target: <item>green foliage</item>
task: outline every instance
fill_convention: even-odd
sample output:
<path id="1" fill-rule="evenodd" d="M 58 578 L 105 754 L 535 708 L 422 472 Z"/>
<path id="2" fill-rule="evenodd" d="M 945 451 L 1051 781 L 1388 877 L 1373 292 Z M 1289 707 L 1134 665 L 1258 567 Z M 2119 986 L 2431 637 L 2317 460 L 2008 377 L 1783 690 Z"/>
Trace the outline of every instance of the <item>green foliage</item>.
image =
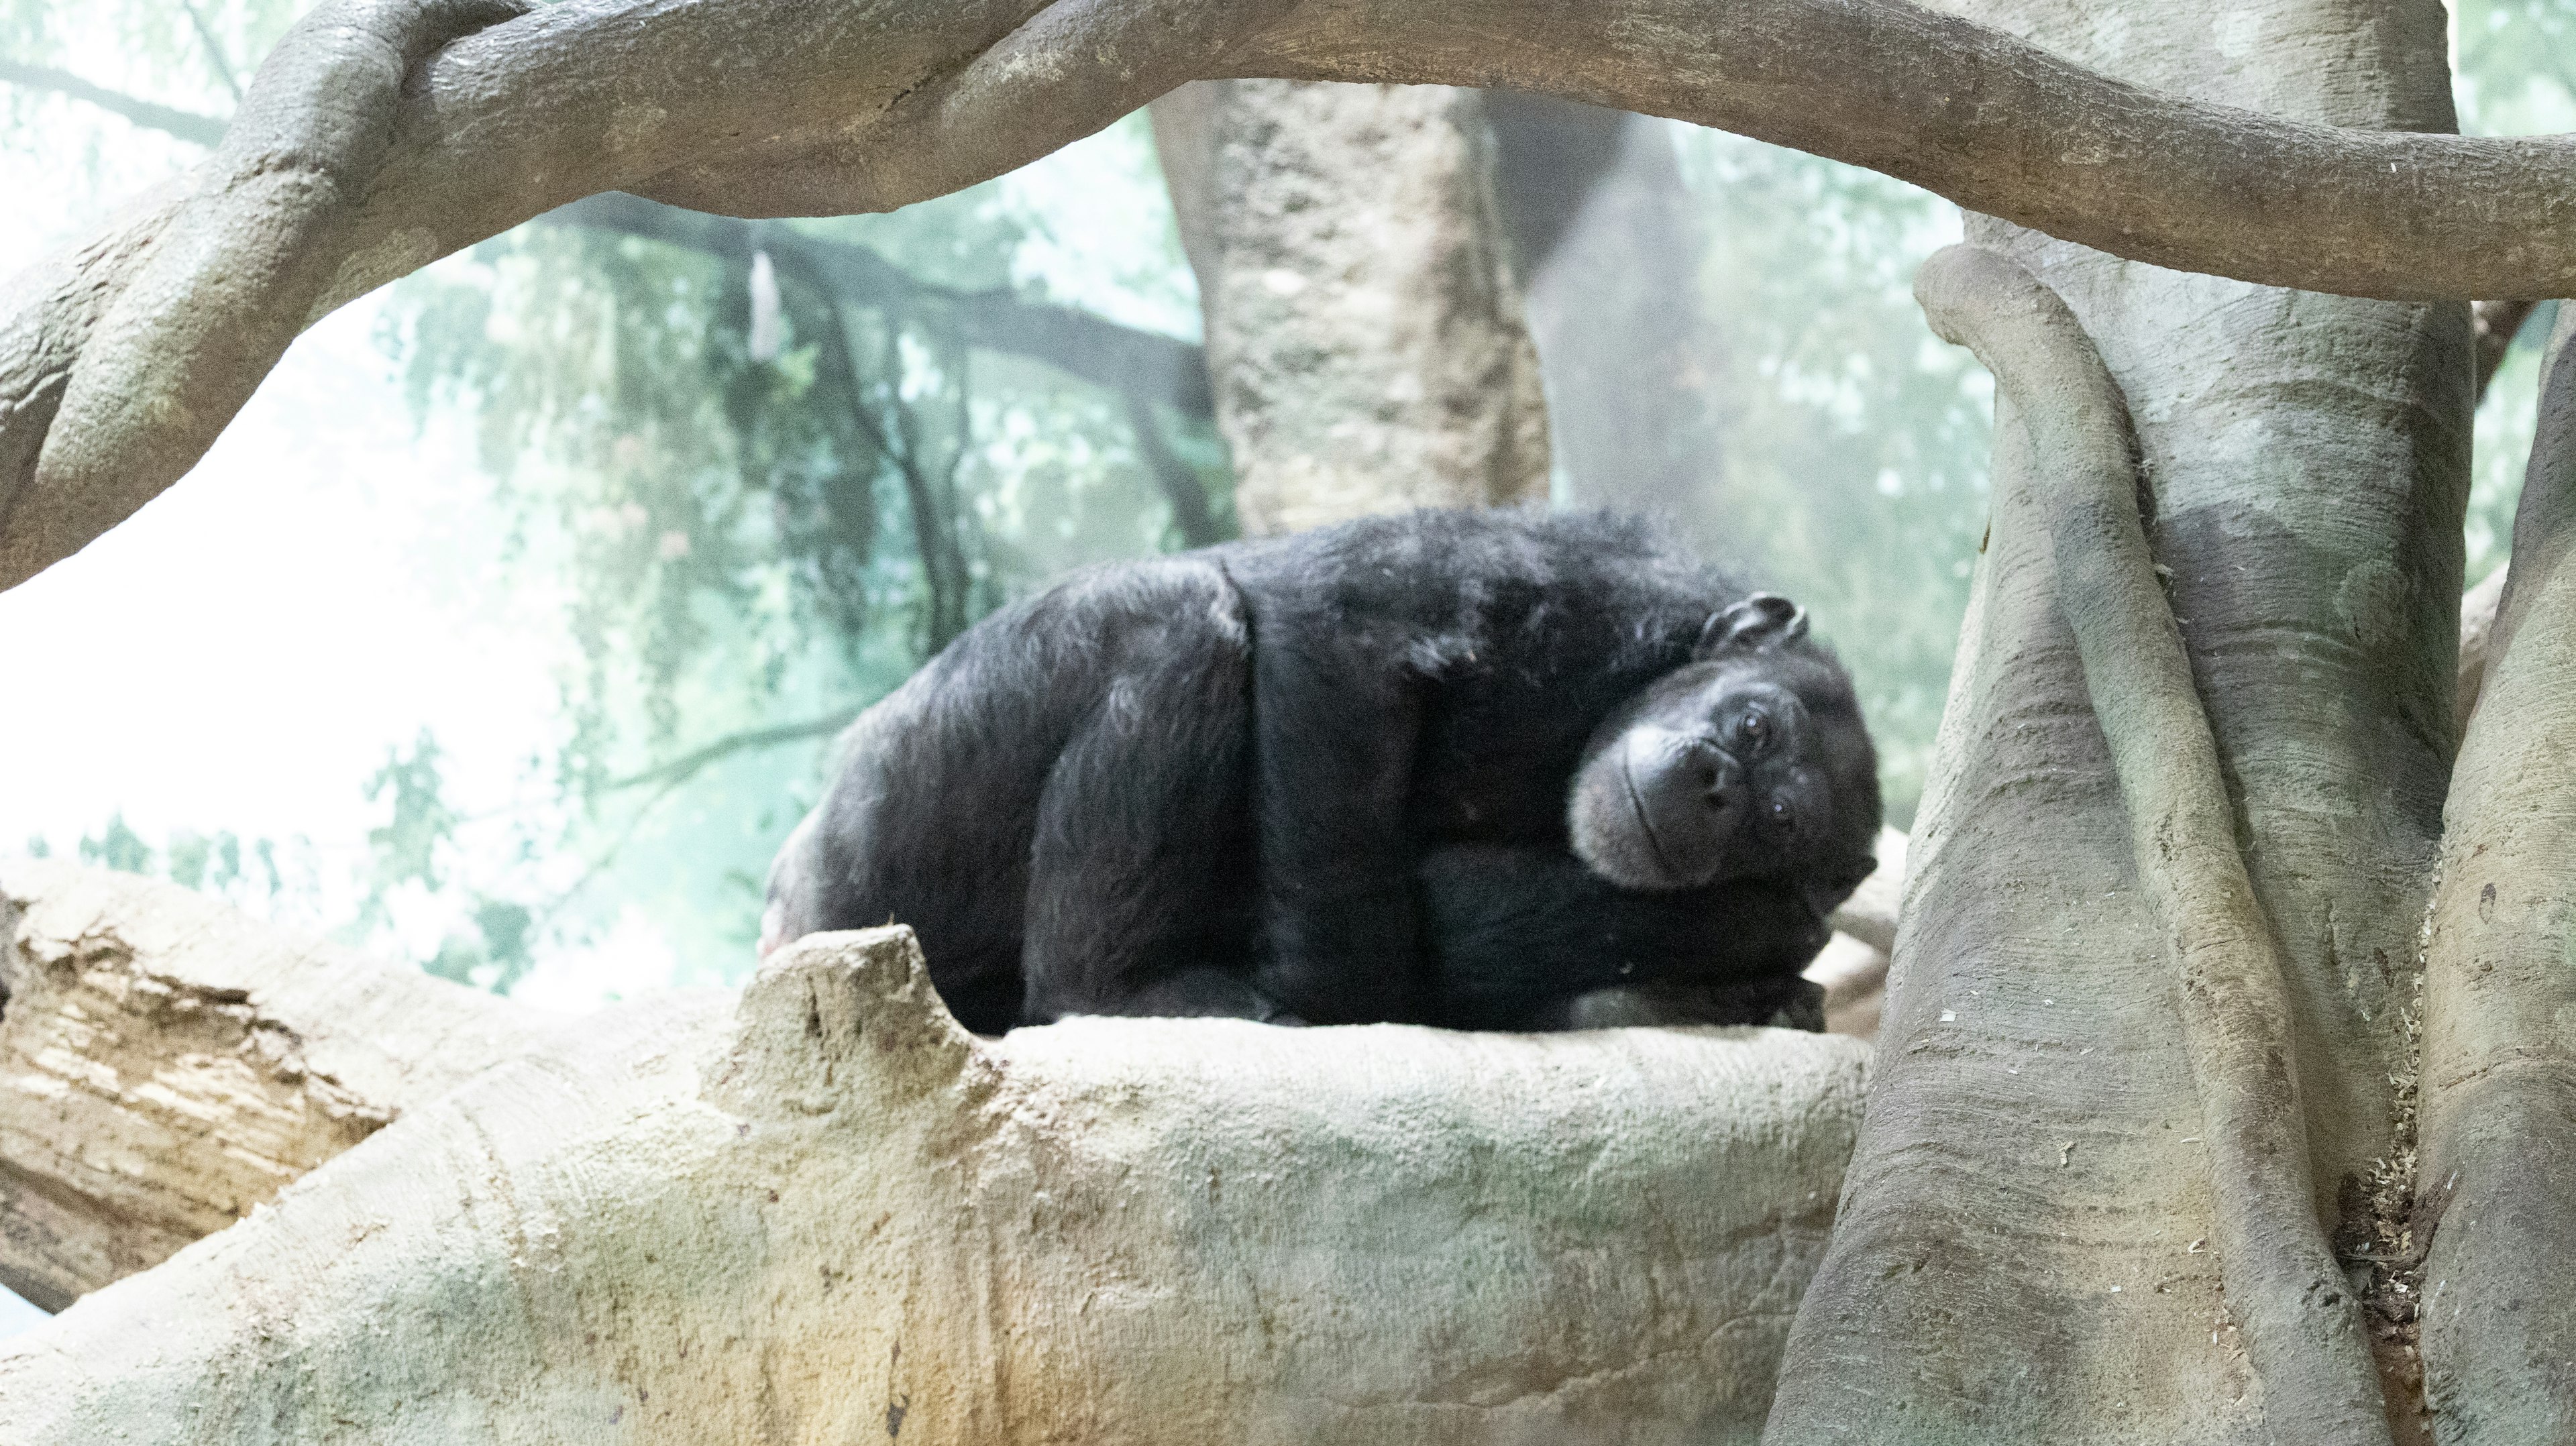
<path id="1" fill-rule="evenodd" d="M 145 876 L 165 877 L 184 886 L 222 896 L 253 909 L 276 905 L 288 892 L 288 883 L 278 861 L 278 846 L 271 838 L 255 838 L 248 843 L 228 829 L 205 834 L 185 827 L 172 830 L 158 849 L 127 822 L 121 810 L 112 812 L 105 826 L 95 835 L 83 834 L 74 851 L 82 863 Z M 51 842 L 40 835 L 26 839 L 25 850 L 33 858 L 52 857 Z"/>
<path id="2" fill-rule="evenodd" d="M 887 216 L 758 225 L 714 252 L 557 223 L 533 223 L 398 286 L 379 339 L 400 362 L 416 415 L 457 407 L 473 415 L 481 461 L 499 485 L 517 587 L 560 608 L 579 655 L 563 682 L 565 729 L 549 771 L 570 813 L 549 837 L 522 839 L 522 854 L 583 860 L 578 876 L 528 888 L 532 868 L 482 858 L 455 878 L 407 865 L 396 876 L 474 901 L 475 930 L 442 943 L 432 969 L 504 984 L 540 936 L 563 942 L 643 907 L 690 959 L 749 958 L 766 858 L 817 787 L 821 731 L 798 746 L 726 755 L 721 740 L 771 731 L 781 720 L 845 715 L 885 692 L 981 612 L 1076 565 L 1175 546 L 1171 510 L 1140 454 L 1125 397 L 1022 357 L 967 347 L 948 298 L 1008 286 L 1043 295 L 1018 258 L 1040 232 L 999 183 Z M 800 238 L 868 248 L 922 284 L 858 295 L 807 260 Z M 1168 439 L 1223 494 L 1222 450 L 1203 426 Z M 1141 118 L 1092 143 L 1151 165 Z M 503 895 L 533 902 L 513 945 L 483 907 Z M 1176 242 L 1167 236 L 1158 276 L 1182 274 Z M 714 740 L 720 762 L 672 772 Z"/>
<path id="3" fill-rule="evenodd" d="M 140 874 L 154 873 L 155 851 L 127 824 L 120 810 L 113 815 L 99 837 L 82 837 L 78 850 L 81 862 L 119 871 Z"/>
<path id="4" fill-rule="evenodd" d="M 364 786 L 364 794 L 371 803 L 390 793 L 391 816 L 387 823 L 368 832 L 367 841 L 374 860 L 374 881 L 377 895 L 405 883 L 417 883 L 430 891 L 440 887 L 439 852 L 452 844 L 459 815 L 443 799 L 438 746 L 430 731 L 423 728 L 409 757 L 391 749 L 386 763 Z"/>
<path id="5" fill-rule="evenodd" d="M 2455 0 L 2454 15 L 2456 97 L 2465 133 L 2499 135 L 2576 130 L 2576 7 L 2567 0 Z"/>

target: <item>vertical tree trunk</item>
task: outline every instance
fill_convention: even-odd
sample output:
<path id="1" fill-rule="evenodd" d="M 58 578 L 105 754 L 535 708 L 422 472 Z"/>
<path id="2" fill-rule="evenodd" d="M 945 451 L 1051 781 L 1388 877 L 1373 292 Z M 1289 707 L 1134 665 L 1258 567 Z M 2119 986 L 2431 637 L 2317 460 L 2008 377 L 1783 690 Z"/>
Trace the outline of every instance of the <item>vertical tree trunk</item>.
<path id="1" fill-rule="evenodd" d="M 1546 498 L 1549 446 L 1536 357 L 1525 328 L 1490 195 L 1490 143 L 1478 93 L 1446 87 L 1351 85 L 1242 80 L 1195 83 L 1154 105 L 1155 128 L 1188 255 L 1199 278 L 1218 423 L 1233 452 L 1238 516 L 1245 534 L 1280 533 L 1359 515 L 1422 505 L 1498 505 Z"/>
<path id="2" fill-rule="evenodd" d="M 1993 545 L 1982 559 L 1934 774 L 1914 836 L 1908 914 L 1880 1043 L 1880 1074 L 1828 1261 L 1803 1306 L 1771 1426 L 1775 1440 L 2247 1441 L 2320 1439 L 2321 1423 L 2266 1412 L 2211 1251 L 2216 1179 L 2165 959 L 2041 532 L 2025 518 L 2055 459 L 2031 455 L 2007 411 L 1997 431 Z M 2303 1110 L 2317 1213 L 2346 1249 L 2354 1287 L 2383 1291 L 2361 1253 L 2404 1196 L 2400 1115 L 2421 913 L 2450 755 L 2471 378 L 2467 310 L 2290 293 L 2136 265 L 1978 217 L 1970 238 L 2016 256 L 2066 298 L 2127 395 L 2153 496 L 2152 539 L 2238 810 L 2239 844 L 2283 957 L 2294 1017 L 2286 1076 Z M 2441 7 L 2429 0 L 2176 0 L 2104 11 L 2069 0 L 2000 0 L 1954 7 L 2133 81 L 2313 120 L 2379 128 L 2452 129 Z M 2404 1332 L 2389 1328 L 2381 1362 L 2402 1435 L 2418 1426 Z"/>
<path id="3" fill-rule="evenodd" d="M 2420 1292 L 2427 1390 L 2445 1441 L 2471 1446 L 2568 1439 L 2576 1430 L 2576 1377 L 2564 1364 L 2576 1335 L 2576 1301 L 2567 1288 L 2566 1254 L 2576 1236 L 2576 1053 L 2567 1034 L 2576 988 L 2568 966 L 2576 935 L 2566 864 L 2576 837 L 2576 737 L 2569 704 L 2576 695 L 2576 577 L 2567 564 L 2576 533 L 2576 357 L 2564 348 L 2576 310 L 2563 307 L 2542 382 L 2541 418 L 2515 523 L 2509 581 L 2484 646 L 2486 683 L 2460 756 L 2427 952 L 2419 1202 L 2392 1242 Z"/>
<path id="4" fill-rule="evenodd" d="M 1631 113 L 1516 92 L 1491 91 L 1482 98 L 1496 141 L 1495 193 L 1542 365 L 1552 442 L 1569 501 L 1661 516 L 1706 557 L 1724 558 L 1741 550 L 1742 523 L 1727 506 L 1716 402 L 1708 388 L 1719 338 L 1700 304 L 1698 273 L 1707 246 L 1703 225 L 1682 178 L 1668 123 Z"/>

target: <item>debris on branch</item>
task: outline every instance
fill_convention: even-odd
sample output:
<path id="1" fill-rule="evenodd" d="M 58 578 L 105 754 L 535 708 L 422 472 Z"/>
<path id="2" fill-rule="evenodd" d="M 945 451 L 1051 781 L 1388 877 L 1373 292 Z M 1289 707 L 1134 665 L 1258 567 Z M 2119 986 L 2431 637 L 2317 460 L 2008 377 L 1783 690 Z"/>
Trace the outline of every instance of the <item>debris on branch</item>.
<path id="1" fill-rule="evenodd" d="M 2060 607 L 2071 628 L 2130 821 L 2137 871 L 2163 928 L 2211 1160 L 2217 1248 L 2229 1306 L 2262 1386 L 2264 1419 L 2283 1442 L 2387 1443 L 2390 1428 L 2358 1304 L 2318 1219 L 2293 1053 L 2292 1010 L 2277 940 L 2245 867 L 2215 739 L 2195 688 L 2189 655 L 2157 578 L 2140 514 L 2141 483 L 2126 401 L 2079 323 L 2056 293 L 2003 252 L 1958 245 L 1935 254 L 1918 273 L 1916 292 L 1936 333 L 1971 348 L 1989 369 L 2055 481 L 2041 490 Z"/>
<path id="2" fill-rule="evenodd" d="M 190 1435 L 228 1441 L 926 1439 L 995 1443 L 1485 1439 L 1749 1440 L 1760 1430 L 1790 1315 L 1822 1249 L 1859 1111 L 1865 1050 L 1848 1040 L 1779 1031 L 1647 1029 L 1519 1038 L 1389 1026 L 1288 1030 L 1231 1021 L 1086 1019 L 979 1041 L 948 1017 L 906 930 L 812 936 L 774 956 L 732 1011 L 700 1004 L 617 1010 L 551 1051 L 500 1064 L 315 1170 L 250 1219 L 0 1345 L 0 1439 L 32 1446 Z"/>
<path id="3" fill-rule="evenodd" d="M 543 1022 L 505 1000 L 248 921 L 224 905 L 178 885 L 49 862 L 13 858 L 0 868 L 0 1283 L 49 1310 L 159 1261 L 266 1203 L 286 1184 L 496 1060 L 537 1047 Z"/>

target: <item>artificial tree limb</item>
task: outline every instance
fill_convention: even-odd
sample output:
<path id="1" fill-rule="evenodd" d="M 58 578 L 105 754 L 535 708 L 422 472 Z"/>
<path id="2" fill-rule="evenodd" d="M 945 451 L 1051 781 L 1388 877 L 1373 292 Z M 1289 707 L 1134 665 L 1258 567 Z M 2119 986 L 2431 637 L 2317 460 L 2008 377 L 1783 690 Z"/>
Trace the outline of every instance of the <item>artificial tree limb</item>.
<path id="1" fill-rule="evenodd" d="M 0 1238 L 0 1283 L 52 1311 L 247 1215 L 294 1179 L 498 1059 L 533 1049 L 551 1032 L 540 1018 L 505 1000 L 248 921 L 224 905 L 177 885 L 45 861 L 11 859 L 0 865 Z"/>
<path id="2" fill-rule="evenodd" d="M 2485 648 L 2484 685 L 2456 763 L 2426 944 L 2415 1193 L 2394 1267 L 2418 1306 L 2427 1395 L 2448 1443 L 2471 1446 L 2567 1439 L 2576 1429 L 2576 1380 L 2561 1365 L 2576 1348 L 2576 1305 L 2560 1267 L 2567 1240 L 2576 1237 L 2576 1058 L 2567 1023 L 2576 1013 L 2576 915 L 2567 893 L 2568 861 L 2576 846 L 2576 567 L 2576 355 L 2563 345 L 2576 325 L 2576 308 L 2562 308 L 2543 378 L 2539 422 L 2516 519 L 2509 580 Z"/>
<path id="3" fill-rule="evenodd" d="M 1383 1026 L 1293 1031 L 1225 1020 L 1083 1020 L 976 1041 L 948 1017 L 905 930 L 811 936 L 774 956 L 734 1008 L 698 1001 L 617 1010 L 554 1049 L 498 1066 L 317 1169 L 258 1215 L 0 1345 L 0 1440 L 36 1446 L 128 1439 L 271 1442 L 974 1440 L 999 1446 L 1272 1440 L 1746 1442 L 1759 1430 L 1789 1313 L 1822 1246 L 1859 1107 L 1864 1049 L 1850 1041 L 1782 1031 L 1649 1029 L 1520 1038 Z"/>
<path id="4" fill-rule="evenodd" d="M 2390 1440 L 2388 1420 L 2358 1308 L 2316 1214 L 2304 1119 L 2291 1060 L 2291 1008 L 2275 936 L 2245 868 L 2215 743 L 2179 629 L 2158 583 L 2140 515 L 2140 480 L 2126 402 L 2079 324 L 2057 295 L 2007 255 L 1962 245 L 1935 254 L 1919 272 L 1915 291 L 1936 333 L 1976 351 L 2020 416 L 2032 450 L 2061 479 L 2043 495 L 2059 605 L 2069 622 L 2130 819 L 2138 872 L 2164 930 L 2211 1157 L 2220 1258 L 2228 1299 L 2264 1393 L 2264 1417 L 2281 1441 L 2360 1443 Z"/>
<path id="5" fill-rule="evenodd" d="M 1180 0 L 972 0 L 959 4 L 863 7 L 771 0 L 684 4 L 573 0 L 435 47 L 509 12 L 498 0 L 336 0 L 302 21 L 257 79 L 226 145 L 175 191 L 17 283 L 22 308 L 0 326 L 0 586 L 12 585 L 87 543 L 192 466 L 300 328 L 320 313 L 445 254 L 580 196 L 616 189 L 737 215 L 886 209 L 985 179 L 1081 137 L 1191 77 L 1235 75 L 1507 85 L 1712 125 L 1889 172 L 1983 211 L 2130 257 L 2269 283 L 2395 297 L 2547 295 L 2576 288 L 2568 142 L 2339 130 L 2155 93 L 2082 69 L 1996 30 L 1893 0 L 1793 0 L 1762 6 L 1635 0 L 1580 6 L 1509 0 L 1464 9 L 1397 0 L 1329 7 Z"/>

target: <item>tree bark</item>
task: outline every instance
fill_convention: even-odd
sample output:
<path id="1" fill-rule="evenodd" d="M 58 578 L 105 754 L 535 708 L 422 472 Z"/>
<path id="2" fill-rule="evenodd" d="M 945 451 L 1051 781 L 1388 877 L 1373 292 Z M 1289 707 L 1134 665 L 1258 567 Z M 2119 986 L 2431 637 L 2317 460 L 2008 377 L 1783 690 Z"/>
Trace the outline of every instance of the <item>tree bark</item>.
<path id="1" fill-rule="evenodd" d="M 1631 1030 L 1521 1038 L 1390 1027 L 1296 1030 L 1211 1021 L 1085 1020 L 976 1041 L 945 1014 L 905 930 L 812 937 L 775 957 L 733 1010 L 688 999 L 620 1010 L 552 1050 L 497 1066 L 318 1169 L 254 1218 L 0 1346 L 0 1438 L 30 1446 L 121 1439 L 326 1442 L 925 1439 L 994 1442 L 1749 1441 L 1759 1429 L 1789 1312 L 1820 1248 L 1861 1098 L 1862 1050 L 1848 1040 L 1764 1030 Z"/>
<path id="2" fill-rule="evenodd" d="M 2568 854 L 2576 839 L 2576 576 L 2566 565 L 2576 533 L 2576 357 L 2564 348 L 2576 311 L 2562 307 L 2543 384 L 2540 421 L 2516 518 L 2509 578 L 2485 648 L 2484 685 L 2461 752 L 2429 927 L 2423 1009 L 2421 1150 L 2413 1210 L 2388 1242 L 2421 1324 L 2428 1393 L 2445 1442 L 2468 1446 L 2565 1439 L 2576 1432 L 2576 1381 L 2562 1365 L 2576 1336 L 2576 1307 L 2565 1288 L 2567 1250 L 2576 1236 L 2576 1055 L 2565 1035 L 2576 995 L 2566 967 L 2576 930 L 2565 881 Z"/>
<path id="3" fill-rule="evenodd" d="M 1489 506 L 1546 499 L 1549 467 L 1545 402 L 1490 193 L 1491 148 L 1479 94 L 1445 87 L 1314 85 L 1246 79 L 1205 83 L 1157 105 L 1156 130 L 1189 256 L 1198 273 L 1218 424 L 1233 453 L 1237 516 L 1246 535 L 1274 534 L 1414 506 Z"/>
<path id="4" fill-rule="evenodd" d="M 2181 1010 L 2043 530 L 2024 522 L 2060 459 L 2034 450 L 2000 406 L 1992 542 L 1981 562 L 1935 771 L 1919 821 L 1872 1106 L 1829 1259 L 1803 1308 L 1771 1430 L 1783 1442 L 1839 1431 L 1852 1440 L 2327 1440 L 2336 1422 L 2273 1399 L 2213 1245 L 2229 1201 L 2258 1183 L 2228 1171 L 2194 1082 Z M 2314 1214 L 2375 1306 L 2370 1320 L 2399 1437 L 2420 1431 L 2409 1345 L 2363 1252 L 2385 1218 L 2404 1214 L 2399 1088 L 2406 1077 L 2416 935 L 2450 754 L 2470 381 L 2467 311 L 2293 294 L 2143 268 L 1980 217 L 1970 237 L 2015 256 L 2066 299 L 2129 400 L 2153 493 L 2153 541 L 2217 746 L 2256 899 L 2278 947 L 2289 999 L 2287 1080 L 2301 1107 Z M 2094 6 L 2023 0 L 1973 10 L 2116 73 L 2318 123 L 2444 130 L 2450 123 L 2439 6 L 2311 0 L 2130 10 L 2108 25 Z"/>
<path id="5" fill-rule="evenodd" d="M 309 320 L 438 256 L 583 195 L 617 189 L 729 214 L 824 214 L 890 208 L 993 176 L 1077 138 L 1192 78 L 1216 75 L 1505 85 L 1713 125 L 1886 171 L 2002 217 L 2133 258 L 2271 282 L 2396 297 L 2556 295 L 2576 289 L 2567 141 L 2395 133 L 2319 107 L 2297 119 L 2143 90 L 1979 25 L 1891 0 L 1811 0 L 1709 11 L 1688 0 L 1624 0 L 1584 6 L 1493 0 L 1464 9 L 1375 0 L 1355 6 L 1153 4 L 1034 7 L 1031 0 L 817 12 L 776 0 L 710 6 L 583 0 L 518 16 L 501 0 L 335 0 L 300 24 L 254 82 L 242 113 L 204 166 L 10 287 L 19 309 L 0 323 L 0 586 L 10 586 L 84 545 L 186 472 Z M 2204 55 L 2208 75 L 2162 71 L 2222 95 L 2244 77 L 2227 55 Z M 714 73 L 761 77 L 761 84 L 706 84 Z M 2372 69 L 2379 42 L 2363 38 L 2359 71 Z M 2345 71 L 2309 58 L 2311 78 Z"/>
<path id="6" fill-rule="evenodd" d="M 226 907 L 177 885 L 31 860 L 10 860 L 0 881 L 0 1283 L 47 1310 L 161 1261 L 186 1244 L 245 1217 L 294 1179 L 500 1058 L 534 1049 L 547 1033 L 540 1020 L 498 998 L 248 922 Z"/>

